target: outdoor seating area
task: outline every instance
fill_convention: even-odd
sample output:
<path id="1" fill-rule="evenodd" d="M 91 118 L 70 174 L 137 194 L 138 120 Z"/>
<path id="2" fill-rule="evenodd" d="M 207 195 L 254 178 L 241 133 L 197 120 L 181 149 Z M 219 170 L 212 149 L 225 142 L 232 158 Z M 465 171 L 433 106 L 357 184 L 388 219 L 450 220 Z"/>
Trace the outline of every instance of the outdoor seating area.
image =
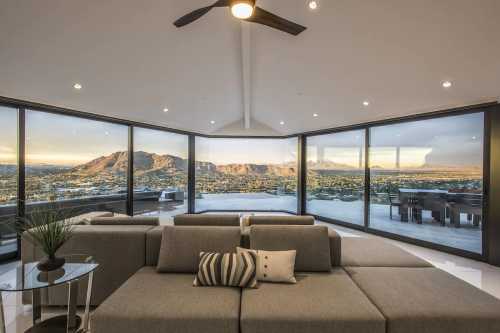
<path id="1" fill-rule="evenodd" d="M 461 220 L 464 214 L 468 222 L 472 222 L 474 227 L 480 227 L 482 220 L 482 194 L 470 193 L 451 192 L 443 190 L 409 189 L 399 189 L 397 197 L 389 193 L 391 202 L 390 217 L 393 218 L 392 207 L 394 203 L 393 198 L 397 201 L 398 213 L 402 222 L 415 222 L 422 225 L 422 217 L 423 211 L 430 211 L 433 219 L 442 226 L 452 225 L 456 228 L 460 228 L 462 223 Z"/>

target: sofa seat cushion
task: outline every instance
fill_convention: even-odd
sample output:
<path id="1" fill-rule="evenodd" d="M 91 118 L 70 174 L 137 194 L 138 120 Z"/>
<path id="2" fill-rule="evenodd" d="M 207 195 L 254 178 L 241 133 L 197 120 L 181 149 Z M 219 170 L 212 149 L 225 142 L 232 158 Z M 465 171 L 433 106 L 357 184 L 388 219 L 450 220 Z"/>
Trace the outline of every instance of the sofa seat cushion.
<path id="1" fill-rule="evenodd" d="M 357 284 L 384 315 L 387 321 L 388 333 L 441 333 L 445 332 L 456 333 L 487 333 L 500 332 L 500 300 L 437 268 L 400 268 L 378 267 L 350 267 L 346 269 Z"/>
<path id="2" fill-rule="evenodd" d="M 430 263 L 400 248 L 385 241 L 373 238 L 353 237 L 342 237 L 341 246 L 341 266 L 369 267 L 434 267 Z"/>
<path id="3" fill-rule="evenodd" d="M 154 267 L 144 267 L 135 274 L 120 288 L 97 308 L 92 316 L 91 333 L 155 333 L 172 332 L 195 333 L 238 333 L 239 327 L 240 289 L 223 287 L 201 288 L 193 287 L 194 274 L 158 274 Z"/>
<path id="4" fill-rule="evenodd" d="M 343 269 L 335 268 L 331 272 L 319 273 L 303 273 L 297 274 L 297 284 L 282 284 L 264 283 L 260 284 L 258 289 L 247 289 L 242 291 L 241 316 L 241 333 L 322 333 L 326 332 L 385 333 L 385 319 L 363 293 L 354 283 Z"/>

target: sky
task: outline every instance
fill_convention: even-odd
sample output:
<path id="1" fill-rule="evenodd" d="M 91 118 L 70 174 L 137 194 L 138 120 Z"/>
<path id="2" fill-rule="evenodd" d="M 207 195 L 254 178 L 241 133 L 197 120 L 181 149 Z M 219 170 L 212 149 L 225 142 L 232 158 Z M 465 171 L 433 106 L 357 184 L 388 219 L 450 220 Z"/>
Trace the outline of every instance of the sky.
<path id="1" fill-rule="evenodd" d="M 280 164 L 292 162 L 296 162 L 297 158 L 298 138 L 282 139 L 246 139 L 206 138 L 196 137 L 196 160 L 211 162 L 217 165 L 234 164 Z"/>
<path id="2" fill-rule="evenodd" d="M 171 155 L 187 159 L 188 157 L 188 136 L 179 134 L 134 127 L 134 151 L 142 151 L 159 154 L 160 155 Z"/>
<path id="3" fill-rule="evenodd" d="M 370 166 L 377 166 L 385 168 L 395 168 L 399 148 L 399 164 L 401 168 L 414 168 L 426 165 L 439 166 L 482 166 L 483 158 L 483 114 L 477 113 L 467 115 L 438 118 L 374 127 L 370 129 Z M 351 131 L 311 137 L 307 139 L 307 160 L 314 162 L 322 159 L 318 152 L 323 152 L 322 160 L 350 165 L 355 167 L 359 165 L 359 150 L 364 148 L 364 130 Z"/>
<path id="4" fill-rule="evenodd" d="M 401 168 L 412 168 L 424 165 L 469 166 L 481 166 L 483 159 L 483 113 L 432 119 L 374 127 L 370 131 L 370 165 L 391 168 L 395 167 L 398 148 Z M 128 134 L 128 126 L 28 110 L 26 117 L 26 151 L 28 164 L 42 164 L 77 165 L 114 152 L 127 150 Z M 283 139 L 218 139 L 197 137 L 196 142 L 196 160 L 207 161 L 217 164 L 245 163 L 266 164 L 278 164 L 297 161 L 297 138 Z M 318 154 L 322 154 L 322 160 L 358 167 L 363 154 L 365 138 L 363 129 L 345 132 L 314 136 L 307 138 L 307 161 L 318 161 Z M 168 154 L 187 158 L 188 136 L 158 131 L 136 128 L 135 138 L 135 149 L 159 154 Z M 0 163 L 15 163 L 17 149 L 16 110 L 0 106 Z"/>

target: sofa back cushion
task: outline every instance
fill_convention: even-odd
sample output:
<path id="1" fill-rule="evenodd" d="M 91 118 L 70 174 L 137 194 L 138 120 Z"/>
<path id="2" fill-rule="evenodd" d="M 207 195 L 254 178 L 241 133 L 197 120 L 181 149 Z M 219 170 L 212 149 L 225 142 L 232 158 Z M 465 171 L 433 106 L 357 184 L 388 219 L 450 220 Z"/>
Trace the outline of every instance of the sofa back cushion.
<path id="1" fill-rule="evenodd" d="M 199 264 L 199 256 L 201 252 L 212 252 L 231 253 L 236 252 L 236 247 L 240 246 L 241 236 L 239 227 L 209 227 L 187 226 L 165 226 L 162 232 L 162 237 L 157 266 L 157 272 L 182 273 L 197 273 Z"/>
<path id="2" fill-rule="evenodd" d="M 297 251 L 295 267 L 295 271 L 304 272 L 327 272 L 331 270 L 330 240 L 329 241 L 328 228 L 325 226 L 299 226 L 293 225 L 289 226 L 259 225 L 251 226 L 250 237 L 250 247 L 253 249 L 271 251 L 280 251 L 295 250 Z"/>
<path id="3" fill-rule="evenodd" d="M 135 216 L 136 217 L 124 216 L 120 216 L 118 217 L 97 217 L 90 219 L 90 224 L 93 225 L 137 225 L 158 226 L 159 224 L 159 218 L 157 217 Z"/>
<path id="4" fill-rule="evenodd" d="M 239 215 L 231 214 L 232 215 L 222 214 L 182 214 L 174 217 L 174 225 L 179 226 L 240 226 L 240 219 Z"/>
<path id="5" fill-rule="evenodd" d="M 251 225 L 314 225 L 314 218 L 311 216 L 287 216 L 249 216 L 248 223 L 251 227 Z"/>

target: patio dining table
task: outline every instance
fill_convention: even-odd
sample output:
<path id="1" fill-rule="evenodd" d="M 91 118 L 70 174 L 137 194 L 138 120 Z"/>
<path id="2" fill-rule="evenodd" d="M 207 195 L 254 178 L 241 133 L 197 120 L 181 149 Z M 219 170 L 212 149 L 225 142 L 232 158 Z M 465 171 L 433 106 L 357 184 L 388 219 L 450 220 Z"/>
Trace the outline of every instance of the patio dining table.
<path id="1" fill-rule="evenodd" d="M 432 217 L 444 226 L 446 218 L 449 214 L 450 216 L 450 222 L 456 226 L 454 227 L 460 227 L 460 208 L 466 207 L 468 203 L 456 205 L 456 201 L 466 196 L 476 202 L 481 202 L 482 198 L 482 194 L 472 193 L 464 193 L 450 192 L 446 190 L 434 189 L 422 189 L 400 188 L 399 191 L 399 197 L 401 204 L 401 221 L 408 222 L 409 218 L 409 209 L 415 209 L 413 205 L 412 199 L 416 198 L 420 198 L 419 205 L 420 210 L 428 210 L 432 212 Z M 447 210 L 451 207 L 458 207 L 458 213 L 451 214 L 451 216 Z M 475 213 L 474 224 L 476 225 L 479 218 L 477 213 L 479 212 L 478 207 L 469 207 L 471 208 L 475 208 Z M 417 223 L 421 223 L 421 217 L 417 219 Z M 471 201 L 469 199 L 464 201 Z M 466 213 L 470 214 L 468 211 Z"/>

